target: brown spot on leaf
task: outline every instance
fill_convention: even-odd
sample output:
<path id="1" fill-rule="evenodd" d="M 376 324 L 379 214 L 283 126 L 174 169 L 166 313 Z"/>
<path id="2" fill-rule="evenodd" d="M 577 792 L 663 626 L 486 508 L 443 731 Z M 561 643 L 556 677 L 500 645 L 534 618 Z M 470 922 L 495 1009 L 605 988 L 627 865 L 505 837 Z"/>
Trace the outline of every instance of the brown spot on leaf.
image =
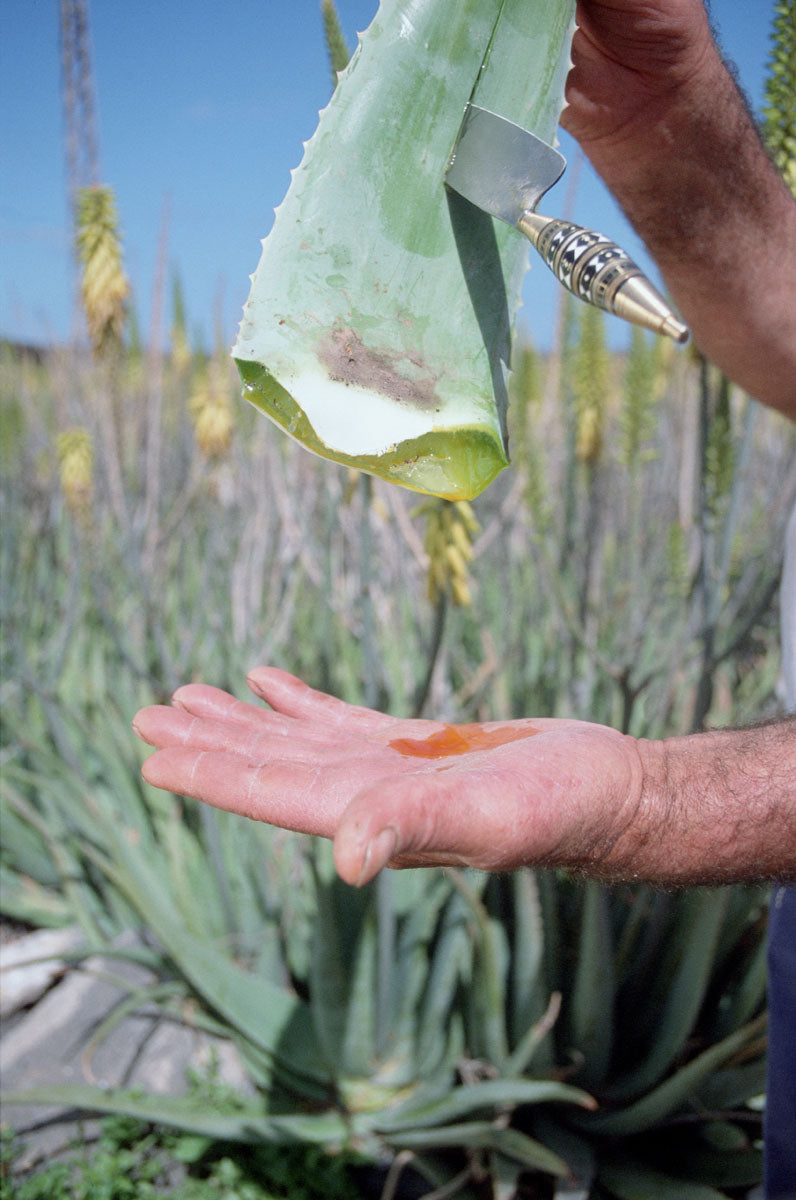
<path id="1" fill-rule="evenodd" d="M 430 407 L 440 404 L 435 394 L 436 377 L 429 372 L 420 358 L 386 352 L 375 351 L 364 346 L 360 337 L 352 329 L 332 330 L 327 341 L 319 347 L 319 355 L 333 380 L 356 386 L 423 407 Z M 407 367 L 413 369 L 411 378 L 406 375 Z"/>

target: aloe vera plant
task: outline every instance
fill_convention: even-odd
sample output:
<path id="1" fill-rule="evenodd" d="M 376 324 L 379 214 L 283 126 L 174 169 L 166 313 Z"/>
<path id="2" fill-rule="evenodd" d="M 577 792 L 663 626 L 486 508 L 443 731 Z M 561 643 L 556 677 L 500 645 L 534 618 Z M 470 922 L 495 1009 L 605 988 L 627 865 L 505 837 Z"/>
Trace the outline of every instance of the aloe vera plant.
<path id="1" fill-rule="evenodd" d="M 200 1003 L 199 1027 L 226 1032 L 235 1042 L 262 1097 L 223 1114 L 181 1097 L 149 1096 L 86 1086 L 58 1086 L 4 1094 L 7 1104 L 49 1101 L 107 1113 L 123 1113 L 223 1140 L 314 1143 L 332 1150 L 353 1149 L 377 1162 L 406 1151 L 430 1183 L 445 1181 L 445 1167 L 436 1157 L 444 1148 L 464 1148 L 476 1156 L 509 1161 L 516 1173 L 531 1168 L 566 1176 L 566 1162 L 541 1142 L 510 1124 L 511 1113 L 520 1106 L 592 1106 L 585 1091 L 554 1079 L 460 1068 L 473 1047 L 493 1045 L 503 1014 L 488 1003 L 473 1012 L 464 1000 L 482 973 L 480 940 L 471 937 L 484 877 L 457 884 L 437 873 L 409 873 L 396 879 L 388 905 L 374 887 L 355 893 L 334 875 L 329 846 L 316 845 L 310 871 L 302 854 L 269 853 L 265 867 L 274 887 L 274 872 L 300 880 L 313 900 L 306 911 L 289 912 L 260 897 L 259 962 L 243 968 L 217 937 L 220 895 L 213 872 L 198 886 L 203 857 L 195 832 L 170 818 L 166 806 L 147 815 L 136 800 L 137 783 L 127 785 L 122 809 L 110 791 L 98 786 L 71 830 L 59 816 L 47 778 L 16 774 L 20 783 L 33 784 L 66 848 L 56 870 L 72 875 L 76 892 L 86 894 L 86 867 L 102 875 L 107 908 L 122 913 L 125 923 L 142 924 L 154 934 L 160 949 L 144 955 L 148 965 L 178 979 Z M 12 812 L 46 836 L 47 828 L 11 782 L 4 795 Z M 104 933 L 89 903 L 83 924 L 96 949 Z M 253 877 L 242 859 L 235 872 L 251 907 Z M 229 859 L 236 822 L 226 828 L 221 858 Z M 385 936 L 395 951 L 386 961 L 378 949 Z"/>
<path id="2" fill-rule="evenodd" d="M 470 498 L 484 489 L 507 463 L 506 407 L 511 338 L 529 252 L 526 240 L 513 229 L 495 228 L 490 218 L 444 188 L 443 177 L 466 105 L 487 56 L 489 66 L 478 99 L 552 143 L 563 99 L 574 8 L 572 0 L 466 0 L 453 6 L 429 0 L 409 5 L 399 0 L 386 0 L 361 40 L 304 154 L 266 240 L 233 352 L 249 399 L 302 444 L 317 453 L 418 490 L 451 498 Z"/>
<path id="3" fill-rule="evenodd" d="M 122 603 L 126 579 L 108 579 L 119 605 L 118 643 L 98 618 L 80 615 L 88 599 L 63 570 L 54 581 L 48 564 L 54 549 L 40 534 L 34 541 L 23 602 L 37 645 L 54 672 L 46 687 L 35 679 L 18 644 L 14 609 L 8 624 L 14 656 L 4 715 L 2 903 L 6 911 L 42 922 L 79 920 L 92 948 L 104 950 L 119 930 L 138 926 L 153 934 L 145 959 L 157 976 L 150 999 L 177 1018 L 183 997 L 193 996 L 192 1020 L 235 1040 L 260 1095 L 230 1114 L 177 1098 L 87 1089 L 46 1091 L 47 1100 L 140 1117 L 219 1138 L 354 1147 L 372 1160 L 414 1163 L 434 1187 L 481 1172 L 497 1198 L 528 1169 L 565 1179 L 568 1169 L 611 1194 L 630 1197 L 669 1175 L 669 1193 L 687 1200 L 689 1178 L 716 1189 L 759 1179 L 760 1159 L 753 1145 L 760 1115 L 743 1105 L 762 1090 L 764 957 L 760 896 L 745 890 L 657 896 L 646 889 L 583 889 L 564 877 L 520 871 L 508 877 L 422 872 L 389 875 L 386 888 L 354 893 L 332 876 L 328 848 L 302 849 L 295 838 L 146 789 L 138 777 L 139 750 L 130 737 L 128 718 L 148 691 L 135 630 Z M 178 630 L 186 607 L 165 592 Z M 294 460 L 326 474 L 325 466 L 298 452 Z"/>
<path id="4" fill-rule="evenodd" d="M 577 1177 L 594 1198 L 647 1195 L 703 1200 L 760 1180 L 759 1114 L 745 1104 L 762 1089 L 764 950 L 757 893 L 654 896 L 644 888 L 609 891 L 527 871 L 489 881 L 473 873 L 400 875 L 355 896 L 333 878 L 326 849 L 309 860 L 293 841 L 142 788 L 126 719 L 153 691 L 195 675 L 229 685 L 264 648 L 320 686 L 400 712 L 408 707 L 426 651 L 420 556 L 415 564 L 392 523 L 411 499 L 392 489 L 355 490 L 353 503 L 328 465 L 265 437 L 250 412 L 220 457 L 234 479 L 219 506 L 210 472 L 198 491 L 179 390 L 167 398 L 159 554 L 141 557 L 136 531 L 159 532 L 151 516 L 124 524 L 124 512 L 143 513 L 135 401 L 124 405 L 123 515 L 71 536 L 56 501 L 27 490 L 53 381 L 13 383 L 13 396 L 32 394 L 19 423 L 24 463 L 1 540 L 8 661 L 5 673 L 2 901 L 5 911 L 45 924 L 79 920 L 92 946 L 103 949 L 119 929 L 142 925 L 156 935 L 143 956 L 177 999 L 191 995 L 195 1023 L 236 1040 L 260 1095 L 229 1113 L 183 1098 L 83 1089 L 46 1089 L 46 1099 L 136 1115 L 218 1138 L 353 1147 L 392 1166 L 392 1182 L 410 1159 L 432 1185 L 460 1198 L 514 1195 L 524 1171 Z M 655 546 L 642 540 L 644 498 L 668 472 L 672 406 L 658 414 L 650 381 L 629 387 L 622 453 L 632 477 L 628 575 L 612 568 L 625 536 L 623 505 L 596 488 L 596 467 L 612 471 L 612 411 L 578 383 L 563 437 L 544 411 L 539 383 L 526 377 L 528 492 L 537 540 L 554 542 L 552 602 L 528 558 L 529 530 L 516 506 L 510 511 L 515 537 L 493 537 L 504 525 L 493 493 L 478 512 L 484 529 L 474 610 L 459 609 L 442 680 L 470 718 L 567 709 L 612 722 L 622 695 L 622 725 L 657 736 L 683 718 L 647 698 L 683 686 L 692 638 L 686 615 L 667 617 L 683 650 L 666 676 L 666 646 L 634 638 L 634 625 L 662 603 Z M 763 461 L 772 528 L 787 487 L 788 445 L 772 435 L 778 451 Z M 753 671 L 739 658 L 755 714 L 774 686 L 766 651 Z M 568 441 L 584 504 L 550 506 L 568 472 L 555 458 Z M 351 601 L 353 580 L 375 599 L 369 638 L 357 625 Z M 108 486 L 108 439 L 96 438 L 98 512 Z M 501 397 L 480 327 L 481 394 Z M 489 675 L 487 634 L 495 633 L 500 680 Z M 737 516 L 726 521 L 726 553 L 740 538 Z M 528 71 L 528 43 L 519 40 L 515 72 Z M 466 304 L 490 297 L 487 279 L 467 293 Z M 438 261 L 413 252 L 415 265 L 434 276 Z M 514 235 L 507 228 L 498 246 L 502 271 Z M 495 98 L 494 105 L 532 126 L 534 119 Z M 590 515 L 600 503 L 606 518 L 594 539 Z M 460 449 L 473 432 L 467 424 L 453 428 Z M 770 572 L 770 534 L 757 530 Z M 444 299 L 465 293 L 452 281 Z M 167 1005 L 157 983 L 150 999 Z"/>
<path id="5" fill-rule="evenodd" d="M 583 891 L 566 879 L 524 870 L 502 879 L 473 872 L 406 872 L 389 878 L 390 889 L 350 890 L 334 874 L 328 845 L 316 844 L 309 859 L 265 828 L 241 840 L 237 822 L 221 818 L 217 833 L 237 922 L 259 911 L 256 927 L 243 931 L 246 966 L 232 956 L 223 913 L 223 877 L 208 871 L 201 831 L 180 820 L 165 798 L 147 812 L 131 779 L 124 790 L 94 784 L 86 813 L 61 807 L 82 787 L 70 774 L 54 784 L 49 770 L 41 776 L 14 772 L 5 789 L 10 810 L 64 853 L 54 865 L 86 900 L 84 926 L 97 947 L 114 919 L 146 927 L 156 938 L 146 962 L 197 999 L 193 1022 L 234 1039 L 261 1096 L 222 1113 L 190 1099 L 87 1087 L 49 1087 L 5 1095 L 6 1102 L 62 1103 L 105 1113 L 124 1113 L 221 1140 L 307 1144 L 358 1151 L 371 1161 L 411 1163 L 430 1185 L 464 1189 L 477 1181 L 494 1197 L 512 1193 L 527 1170 L 598 1186 L 628 1200 L 654 1181 L 686 1200 L 759 1179 L 760 1161 L 738 1107 L 762 1088 L 764 953 L 759 894 L 742 890 L 654 896 L 648 889 Z M 38 824 L 23 791 L 33 785 L 50 821 Z M 303 904 L 273 903 L 288 876 Z M 87 895 L 103 879 L 104 915 Z M 134 999 L 170 1004 L 153 990 Z M 746 1113 L 752 1134 L 757 1115 Z"/>

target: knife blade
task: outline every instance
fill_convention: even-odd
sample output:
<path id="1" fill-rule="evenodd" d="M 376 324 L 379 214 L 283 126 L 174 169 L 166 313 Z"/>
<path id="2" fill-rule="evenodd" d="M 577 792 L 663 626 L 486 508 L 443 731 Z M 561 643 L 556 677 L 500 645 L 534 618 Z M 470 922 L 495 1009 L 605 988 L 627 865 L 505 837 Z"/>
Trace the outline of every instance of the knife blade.
<path id="1" fill-rule="evenodd" d="M 603 235 L 561 219 L 544 217 L 535 211 L 543 195 L 559 180 L 567 164 L 564 157 L 540 138 L 498 114 L 468 102 L 453 152 L 446 167 L 445 183 L 477 207 L 523 232 L 561 283 L 578 298 L 682 343 L 688 339 L 689 331 L 638 266 L 620 247 Z"/>

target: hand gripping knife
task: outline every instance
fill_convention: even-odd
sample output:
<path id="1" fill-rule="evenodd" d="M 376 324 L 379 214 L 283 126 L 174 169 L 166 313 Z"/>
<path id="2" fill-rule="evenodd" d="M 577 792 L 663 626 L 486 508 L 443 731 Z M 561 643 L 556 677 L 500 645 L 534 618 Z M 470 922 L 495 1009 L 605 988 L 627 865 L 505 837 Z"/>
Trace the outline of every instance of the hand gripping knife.
<path id="1" fill-rule="evenodd" d="M 641 326 L 684 343 L 690 333 L 634 261 L 620 247 L 602 235 L 560 219 L 544 217 L 535 211 L 540 199 L 562 174 L 567 162 L 560 153 L 533 134 L 501 116 L 469 103 L 446 172 L 445 183 L 480 209 L 518 229 L 528 238 L 558 279 L 575 296 Z"/>

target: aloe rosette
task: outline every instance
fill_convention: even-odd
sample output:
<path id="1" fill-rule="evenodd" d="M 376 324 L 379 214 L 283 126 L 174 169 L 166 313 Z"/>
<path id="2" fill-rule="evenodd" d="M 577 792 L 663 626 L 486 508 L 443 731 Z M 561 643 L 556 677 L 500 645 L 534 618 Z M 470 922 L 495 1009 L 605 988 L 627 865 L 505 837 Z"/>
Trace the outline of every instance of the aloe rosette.
<path id="1" fill-rule="evenodd" d="M 508 463 L 506 408 L 511 339 L 529 254 L 527 241 L 513 229 L 498 224 L 444 187 L 444 174 L 468 99 L 480 76 L 478 100 L 553 143 L 569 62 L 574 3 L 570 0 L 465 0 L 452 6 L 435 0 L 383 0 L 319 121 L 264 244 L 234 350 L 247 397 L 296 440 L 318 454 L 420 491 L 452 498 L 470 498 L 481 492 Z"/>

